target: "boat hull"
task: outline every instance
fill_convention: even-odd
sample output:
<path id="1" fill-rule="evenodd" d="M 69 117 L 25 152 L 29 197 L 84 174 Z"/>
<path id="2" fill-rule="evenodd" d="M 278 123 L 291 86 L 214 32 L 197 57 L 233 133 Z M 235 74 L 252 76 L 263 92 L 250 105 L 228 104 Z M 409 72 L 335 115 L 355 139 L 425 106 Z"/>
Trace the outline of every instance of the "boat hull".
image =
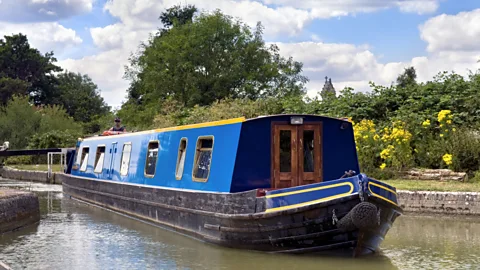
<path id="1" fill-rule="evenodd" d="M 199 192 L 134 185 L 110 181 L 102 181 L 62 174 L 63 192 L 76 199 L 97 205 L 160 225 L 183 234 L 188 235 L 200 240 L 228 247 L 282 253 L 307 253 L 327 251 L 346 251 L 356 256 L 369 254 L 376 251 L 395 220 L 401 213 L 401 209 L 374 197 L 368 198 L 368 203 L 378 209 L 376 224 L 368 227 L 342 226 L 348 214 L 365 199 L 355 194 L 332 200 L 280 211 L 268 212 L 265 197 L 257 197 L 257 190 L 238 193 L 221 193 Z"/>

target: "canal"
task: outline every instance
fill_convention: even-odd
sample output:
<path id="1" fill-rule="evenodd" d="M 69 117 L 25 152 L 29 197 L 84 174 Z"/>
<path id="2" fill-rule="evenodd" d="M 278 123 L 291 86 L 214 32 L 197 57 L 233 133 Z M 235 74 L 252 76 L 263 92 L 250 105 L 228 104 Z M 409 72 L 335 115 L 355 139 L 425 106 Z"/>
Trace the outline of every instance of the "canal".
<path id="1" fill-rule="evenodd" d="M 480 219 L 413 216 L 403 216 L 399 218 L 383 243 L 381 254 L 361 259 L 313 255 L 278 255 L 224 248 L 206 244 L 148 224 L 96 207 L 88 205 L 63 197 L 61 186 L 7 180 L 0 178 L 0 186 L 33 191 L 39 195 L 42 215 L 40 223 L 15 232 L 0 236 L 0 259 L 14 269 L 203 269 L 354 269 L 358 270 L 367 269 L 480 269 Z"/>

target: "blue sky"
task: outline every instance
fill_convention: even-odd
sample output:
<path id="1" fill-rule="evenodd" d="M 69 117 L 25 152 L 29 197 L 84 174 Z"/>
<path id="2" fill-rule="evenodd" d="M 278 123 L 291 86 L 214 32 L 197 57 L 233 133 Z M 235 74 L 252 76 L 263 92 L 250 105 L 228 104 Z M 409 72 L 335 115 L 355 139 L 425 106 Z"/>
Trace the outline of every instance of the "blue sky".
<path id="1" fill-rule="evenodd" d="M 331 77 L 337 90 L 350 85 L 358 91 L 368 91 L 368 81 L 374 81 L 380 84 L 389 84 L 406 66 L 415 66 L 420 81 L 426 81 L 442 70 L 454 71 L 462 75 L 479 68 L 477 61 L 480 57 L 480 47 L 476 44 L 480 33 L 480 0 L 328 0 L 181 0 L 182 3 L 194 4 L 201 9 L 207 11 L 219 8 L 225 13 L 240 18 L 253 27 L 258 20 L 265 26 L 265 38 L 267 42 L 277 43 L 282 53 L 304 63 L 304 71 L 311 81 L 307 86 L 309 95 L 314 95 L 322 88 L 325 75 Z M 158 17 L 163 10 L 181 1 L 175 0 L 49 0 L 44 1 L 24 0 L 1 0 L 0 5 L 0 35 L 22 32 L 28 36 L 31 44 L 44 52 L 54 50 L 60 65 L 66 69 L 87 74 L 97 83 L 108 103 L 118 107 L 124 100 L 128 82 L 122 78 L 124 65 L 128 64 L 128 55 L 160 25 Z"/>

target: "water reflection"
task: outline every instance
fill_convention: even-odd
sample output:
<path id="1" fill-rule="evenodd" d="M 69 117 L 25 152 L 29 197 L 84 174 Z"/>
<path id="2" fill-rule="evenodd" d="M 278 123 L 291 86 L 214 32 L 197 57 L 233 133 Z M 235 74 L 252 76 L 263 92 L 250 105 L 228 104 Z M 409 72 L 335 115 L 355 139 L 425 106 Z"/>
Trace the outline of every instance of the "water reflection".
<path id="1" fill-rule="evenodd" d="M 388 235 L 383 245 L 383 254 L 371 257 L 359 259 L 313 255 L 278 255 L 224 248 L 204 243 L 106 210 L 81 203 L 62 196 L 61 186 L 22 183 L 0 180 L 0 186 L 8 185 L 31 190 L 37 193 L 41 200 L 42 219 L 40 223 L 16 232 L 0 236 L 0 259 L 15 269 L 198 269 L 331 269 L 459 269 L 480 264 L 480 224 L 477 220 L 447 219 L 405 216 L 399 219 Z"/>

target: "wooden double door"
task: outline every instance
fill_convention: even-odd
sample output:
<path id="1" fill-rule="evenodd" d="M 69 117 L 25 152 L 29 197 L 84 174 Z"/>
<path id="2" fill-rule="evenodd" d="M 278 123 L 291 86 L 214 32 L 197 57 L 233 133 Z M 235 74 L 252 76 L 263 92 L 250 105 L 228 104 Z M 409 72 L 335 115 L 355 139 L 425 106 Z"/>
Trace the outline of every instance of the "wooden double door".
<path id="1" fill-rule="evenodd" d="M 284 188 L 315 183 L 322 182 L 322 156 L 321 123 L 314 124 L 293 125 L 281 124 L 275 124 L 272 128 L 272 145 L 273 149 L 272 154 L 272 169 L 273 175 L 271 188 Z"/>

